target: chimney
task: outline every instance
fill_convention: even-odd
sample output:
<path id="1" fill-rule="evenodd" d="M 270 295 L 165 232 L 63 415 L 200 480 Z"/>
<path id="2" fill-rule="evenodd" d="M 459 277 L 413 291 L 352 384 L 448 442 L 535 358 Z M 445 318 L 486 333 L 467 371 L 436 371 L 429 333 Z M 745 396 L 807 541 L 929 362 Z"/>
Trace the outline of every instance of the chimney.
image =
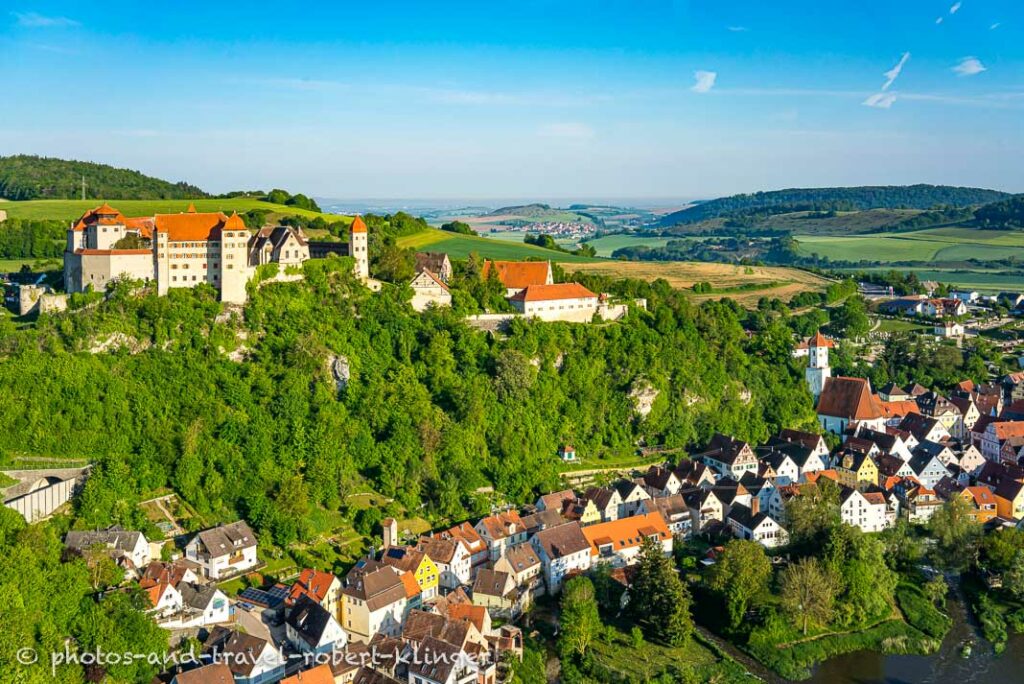
<path id="1" fill-rule="evenodd" d="M 757 515 L 760 511 L 760 502 L 759 497 L 753 496 L 751 499 L 751 511 L 753 515 Z"/>
<path id="2" fill-rule="evenodd" d="M 387 518 L 382 521 L 384 547 L 387 548 L 396 545 L 398 540 L 398 524 L 396 519 L 392 518 Z"/>

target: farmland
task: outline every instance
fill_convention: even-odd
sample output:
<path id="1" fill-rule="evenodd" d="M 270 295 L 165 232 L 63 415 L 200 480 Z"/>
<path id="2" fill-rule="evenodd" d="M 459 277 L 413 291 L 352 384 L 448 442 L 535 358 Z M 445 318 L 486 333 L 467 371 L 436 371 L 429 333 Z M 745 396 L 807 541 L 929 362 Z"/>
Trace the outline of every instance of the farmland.
<path id="1" fill-rule="evenodd" d="M 567 263 L 581 263 L 598 261 L 596 259 L 558 252 L 531 245 L 504 240 L 452 233 L 438 230 L 428 230 L 397 239 L 399 246 L 418 250 L 447 252 L 452 259 L 464 259 L 473 251 L 486 258 L 504 260 L 511 260 L 535 258 Z"/>
<path id="2" fill-rule="evenodd" d="M 635 278 L 649 281 L 663 279 L 676 288 L 689 288 L 698 282 L 710 282 L 715 291 L 708 294 L 692 296 L 695 300 L 716 299 L 727 296 L 746 306 L 752 306 L 763 296 L 776 297 L 786 300 L 803 291 L 821 291 L 831 282 L 814 274 L 797 269 L 784 267 L 755 267 L 716 263 L 684 262 L 634 262 L 603 260 L 590 263 L 567 266 L 567 270 L 623 278 Z"/>
<path id="3" fill-rule="evenodd" d="M 1024 258 L 1024 232 L 1015 231 L 983 230 L 961 227 L 945 227 L 904 233 L 844 236 L 797 235 L 801 253 L 808 255 L 816 254 L 833 260 L 854 261 L 903 262 L 915 261 L 924 262 L 963 262 L 970 259 L 985 260 L 997 260 L 1012 257 Z"/>

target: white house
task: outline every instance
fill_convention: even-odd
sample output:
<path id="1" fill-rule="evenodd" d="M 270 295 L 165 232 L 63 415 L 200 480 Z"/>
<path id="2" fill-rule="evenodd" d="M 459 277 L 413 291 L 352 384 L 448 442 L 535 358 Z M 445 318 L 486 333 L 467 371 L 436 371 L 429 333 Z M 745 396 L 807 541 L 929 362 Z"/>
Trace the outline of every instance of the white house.
<path id="1" fill-rule="evenodd" d="M 439 574 L 439 584 L 442 588 L 453 590 L 462 585 L 469 585 L 472 578 L 472 569 L 471 554 L 463 542 L 459 539 L 440 539 L 428 537 L 422 537 L 417 544 L 417 549 L 426 554 L 437 566 Z"/>
<path id="2" fill-rule="evenodd" d="M 410 283 L 413 294 L 411 305 L 415 311 L 422 312 L 432 305 L 440 307 L 451 307 L 452 297 L 447 285 L 441 278 L 428 270 L 419 271 Z"/>
<path id="3" fill-rule="evenodd" d="M 531 285 L 511 296 L 508 300 L 520 315 L 548 321 L 590 322 L 598 309 L 599 303 L 597 295 L 578 283 L 559 283 L 547 285 Z"/>
<path id="4" fill-rule="evenodd" d="M 234 676 L 234 684 L 267 684 L 278 681 L 284 677 L 286 661 L 281 652 L 269 641 L 256 636 L 222 627 L 215 627 L 204 642 L 203 655 L 214 661 L 228 664 Z"/>
<path id="5" fill-rule="evenodd" d="M 578 523 L 571 522 L 539 531 L 532 539 L 532 543 L 540 558 L 548 593 L 553 594 L 560 592 L 565 575 L 573 571 L 587 571 L 591 566 L 591 546 Z"/>
<path id="6" fill-rule="evenodd" d="M 104 530 L 84 531 L 69 531 L 65 538 L 65 547 L 78 555 L 82 555 L 93 550 L 101 550 L 115 560 L 125 559 L 131 563 L 132 567 L 140 570 L 150 563 L 151 558 L 149 542 L 141 532 L 124 530 L 117 525 Z"/>
<path id="7" fill-rule="evenodd" d="M 651 496 L 642 485 L 634 481 L 622 479 L 613 483 L 612 486 L 619 494 L 621 502 L 619 505 L 618 518 L 623 518 L 635 515 L 643 501 L 649 500 Z"/>
<path id="8" fill-rule="evenodd" d="M 289 611 L 285 622 L 287 639 L 295 650 L 302 653 L 329 653 L 344 648 L 348 640 L 347 635 L 333 615 L 308 596 L 303 596 Z"/>
<path id="9" fill-rule="evenodd" d="M 772 548 L 784 545 L 788 542 L 788 534 L 779 522 L 764 512 L 754 513 L 751 508 L 740 504 L 734 504 L 726 518 L 726 522 L 736 538 L 755 541 L 768 548 Z"/>
<path id="10" fill-rule="evenodd" d="M 176 587 L 181 599 L 181 604 L 177 611 L 165 612 L 165 617 L 157 622 L 162 628 L 171 630 L 199 628 L 226 623 L 231 620 L 231 608 L 227 596 L 214 585 L 201 585 L 183 580 Z M 159 585 L 148 591 L 159 590 Z"/>
<path id="11" fill-rule="evenodd" d="M 888 504 L 883 494 L 879 492 L 870 492 L 863 494 L 855 489 L 844 487 L 840 496 L 841 505 L 840 507 L 841 519 L 844 523 L 857 527 L 865 532 L 877 532 L 887 528 L 890 523 L 888 513 Z"/>
<path id="12" fill-rule="evenodd" d="M 673 536 L 659 512 L 654 512 L 623 518 L 615 521 L 595 524 L 581 529 L 590 546 L 591 564 L 609 563 L 617 567 L 627 566 L 636 562 L 645 539 L 650 539 L 660 546 L 665 556 L 671 555 Z"/>
<path id="13" fill-rule="evenodd" d="M 258 563 L 256 538 L 246 521 L 239 521 L 198 532 L 185 546 L 185 558 L 199 565 L 203 576 L 209 579 L 217 580 L 238 575 L 254 568 Z"/>

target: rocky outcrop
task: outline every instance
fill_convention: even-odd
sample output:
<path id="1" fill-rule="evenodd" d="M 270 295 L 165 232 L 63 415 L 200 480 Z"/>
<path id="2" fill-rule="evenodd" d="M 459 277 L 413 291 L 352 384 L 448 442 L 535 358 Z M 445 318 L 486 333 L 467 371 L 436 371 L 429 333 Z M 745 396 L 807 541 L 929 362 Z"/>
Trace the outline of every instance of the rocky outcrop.
<path id="1" fill-rule="evenodd" d="M 337 391 L 344 391 L 348 386 L 351 376 L 351 370 L 349 360 L 343 355 L 332 356 L 328 360 L 328 366 L 335 383 Z"/>
<path id="2" fill-rule="evenodd" d="M 633 410 L 635 415 L 641 418 L 646 418 L 650 413 L 653 407 L 655 401 L 661 392 L 655 388 L 646 380 L 638 380 L 634 382 L 630 392 L 629 397 L 633 405 Z"/>
<path id="3" fill-rule="evenodd" d="M 133 336 L 119 332 L 115 332 L 104 338 L 94 338 L 88 352 L 94 354 L 103 353 L 116 351 L 124 348 L 134 355 L 152 347 L 150 340 L 145 340 L 141 341 Z"/>

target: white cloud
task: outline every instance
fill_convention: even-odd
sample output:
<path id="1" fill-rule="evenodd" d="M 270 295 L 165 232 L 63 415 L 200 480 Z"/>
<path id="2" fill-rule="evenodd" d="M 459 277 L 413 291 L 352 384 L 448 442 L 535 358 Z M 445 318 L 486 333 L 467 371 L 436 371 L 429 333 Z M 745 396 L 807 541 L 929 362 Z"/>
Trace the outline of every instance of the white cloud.
<path id="1" fill-rule="evenodd" d="M 863 105 L 874 108 L 889 109 L 894 104 L 897 99 L 897 94 L 894 92 L 880 92 L 870 96 L 862 102 Z"/>
<path id="2" fill-rule="evenodd" d="M 539 130 L 539 134 L 544 137 L 577 140 L 587 140 L 593 138 L 595 134 L 595 130 L 587 124 L 579 122 L 557 122 L 543 125 Z"/>
<path id="3" fill-rule="evenodd" d="M 78 21 L 62 16 L 46 16 L 33 12 L 12 12 L 18 26 L 31 28 L 72 27 L 81 25 Z"/>
<path id="4" fill-rule="evenodd" d="M 966 57 L 961 60 L 959 64 L 951 69 L 960 76 L 971 76 L 976 75 L 987 70 L 980 60 L 974 57 Z"/>
<path id="5" fill-rule="evenodd" d="M 749 28 L 744 26 L 727 26 L 727 30 L 731 32 L 745 32 L 749 31 Z"/>
<path id="6" fill-rule="evenodd" d="M 955 14 L 962 6 L 962 2 L 957 1 L 959 2 L 955 2 L 950 8 L 949 11 L 950 15 Z"/>
<path id="7" fill-rule="evenodd" d="M 717 77 L 717 72 L 701 70 L 697 70 L 694 73 L 695 84 L 691 87 L 691 91 L 698 93 L 706 93 L 710 91 L 715 84 Z"/>
<path id="8" fill-rule="evenodd" d="M 990 30 L 994 30 L 998 29 L 1001 25 L 1001 23 L 1000 22 L 996 22 L 990 25 Z"/>
<path id="9" fill-rule="evenodd" d="M 910 52 L 905 52 L 895 66 L 884 74 L 887 80 L 882 87 L 882 91 L 887 90 L 899 76 L 910 57 Z"/>
<path id="10" fill-rule="evenodd" d="M 944 19 L 944 18 L 940 16 L 935 20 L 935 24 L 938 25 L 943 23 Z"/>

